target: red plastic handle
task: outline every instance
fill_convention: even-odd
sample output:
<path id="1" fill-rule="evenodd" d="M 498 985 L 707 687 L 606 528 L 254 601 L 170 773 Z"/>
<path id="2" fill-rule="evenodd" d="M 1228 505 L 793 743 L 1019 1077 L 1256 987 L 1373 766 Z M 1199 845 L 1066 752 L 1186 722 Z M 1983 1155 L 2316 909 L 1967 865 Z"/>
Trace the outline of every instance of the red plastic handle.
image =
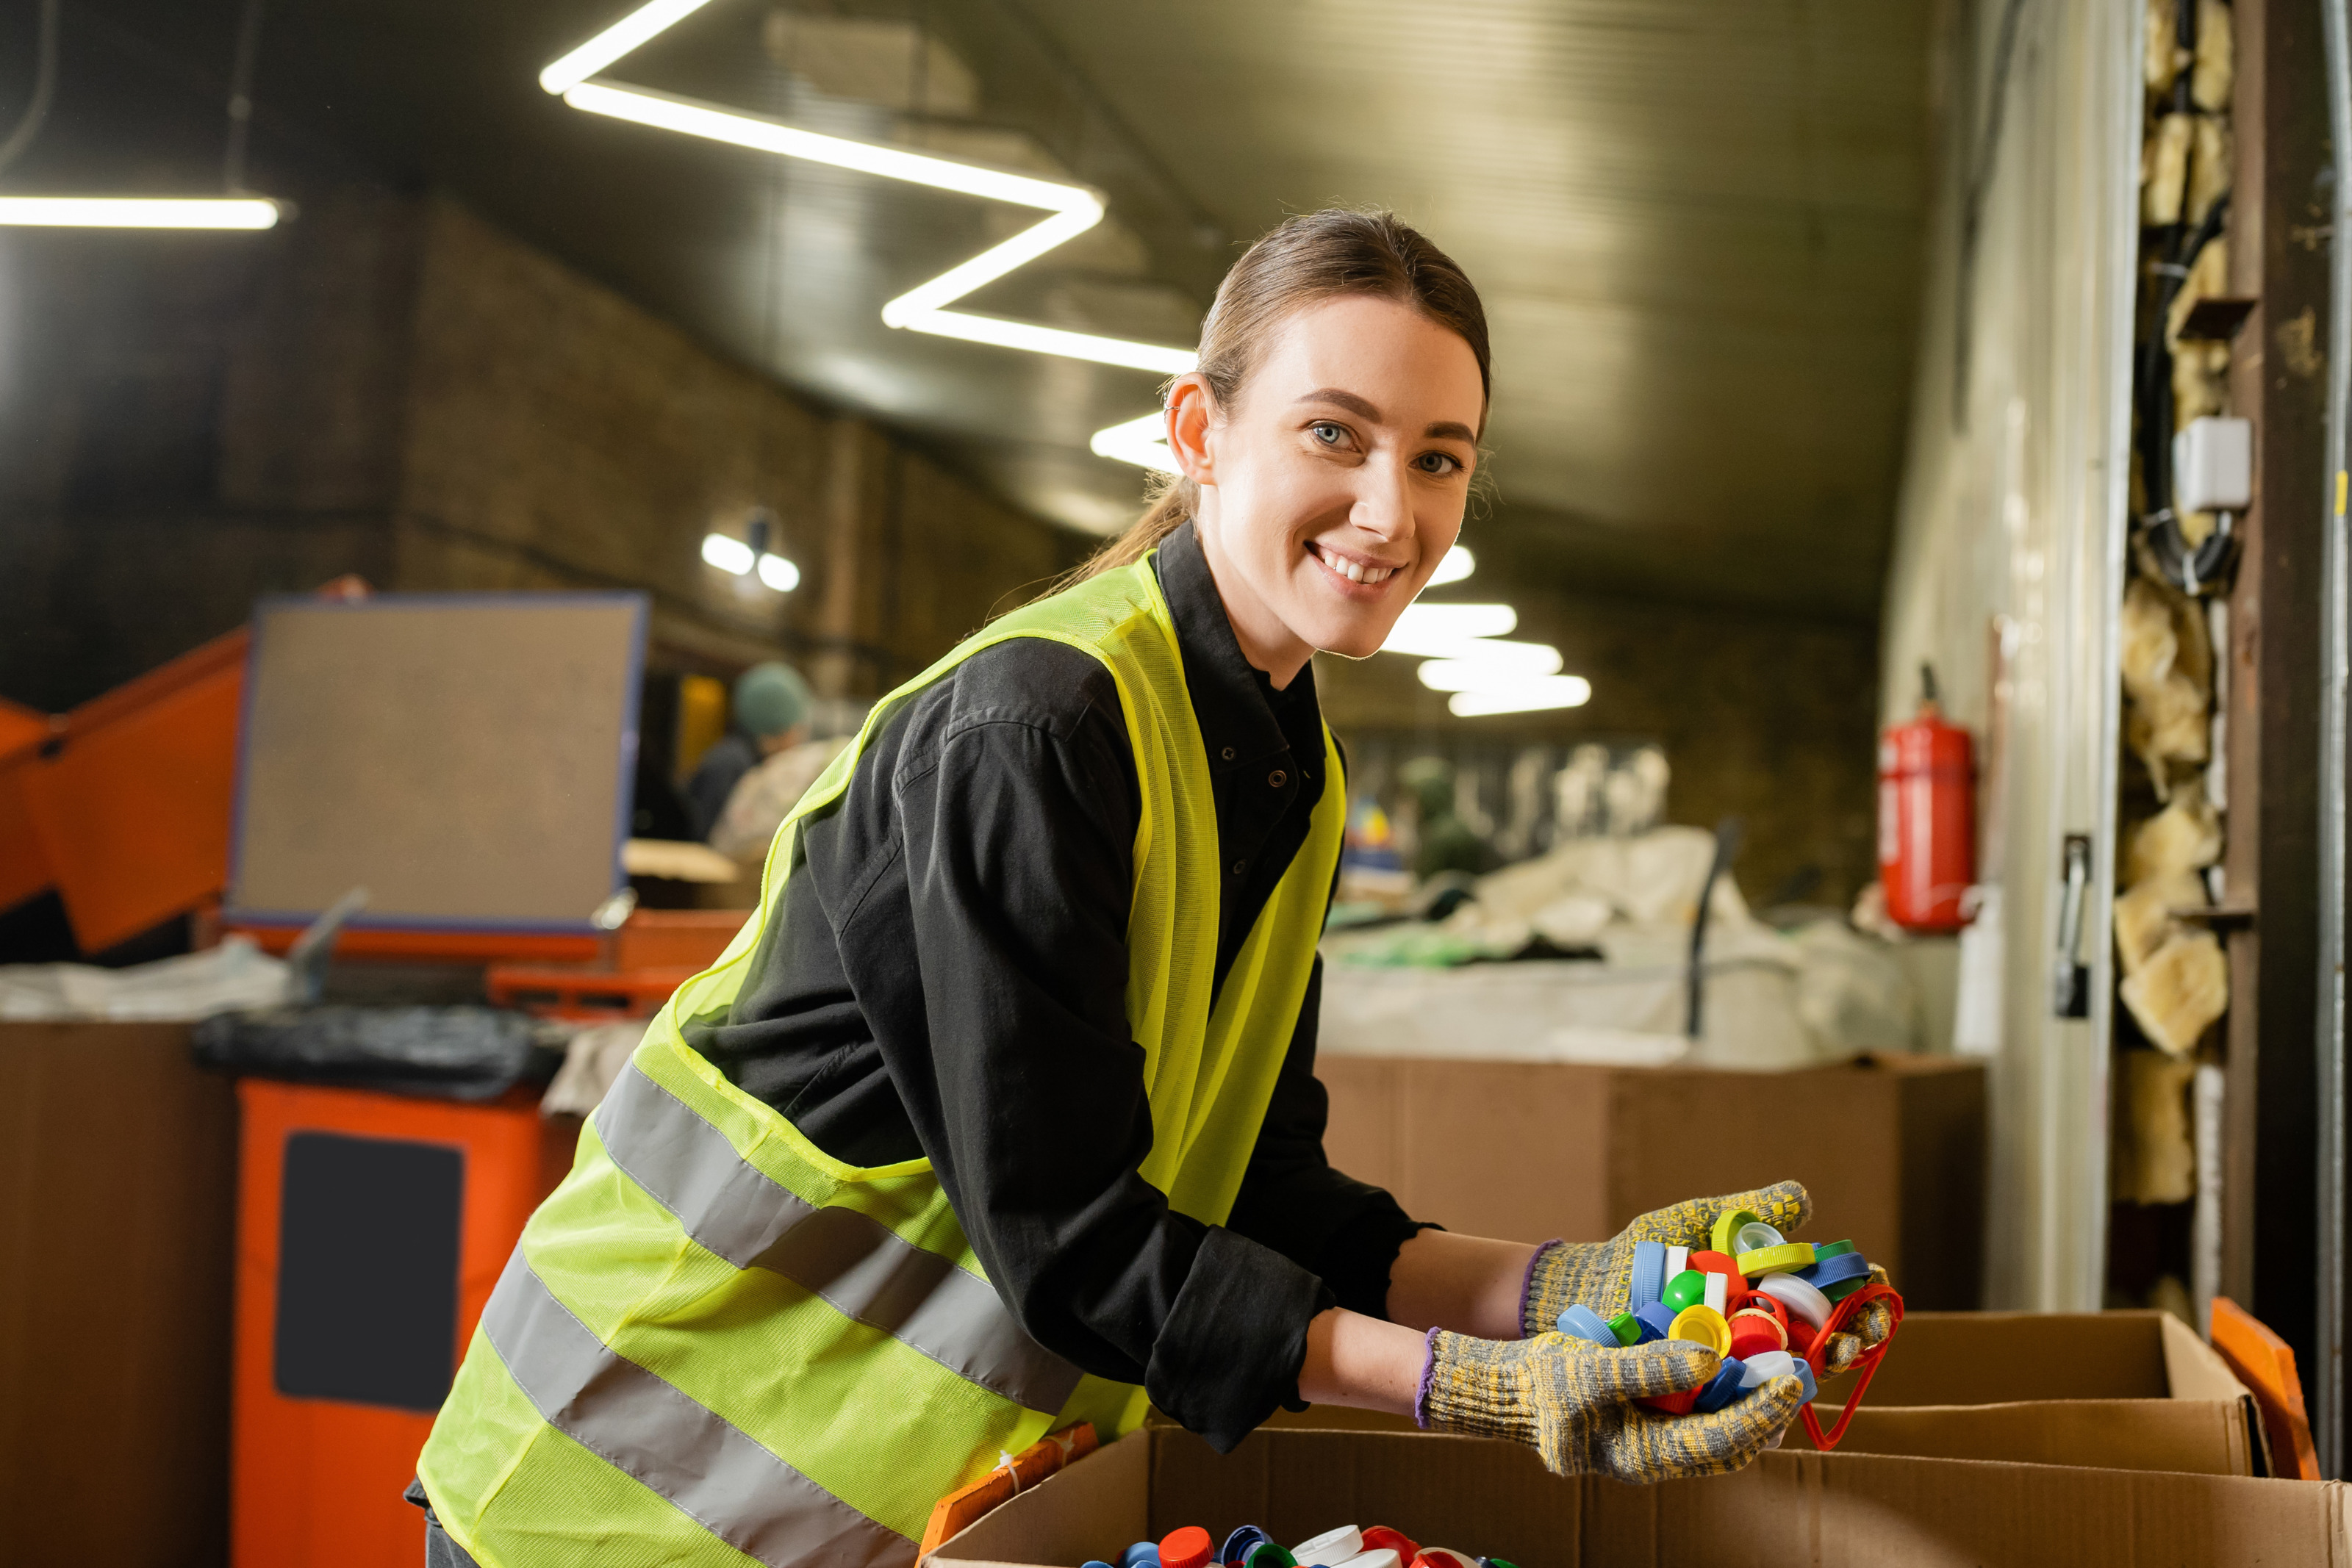
<path id="1" fill-rule="evenodd" d="M 1871 1302 L 1883 1300 L 1889 1302 L 1893 1320 L 1886 1338 L 1864 1352 L 1850 1369 L 1859 1374 L 1836 1426 L 1825 1434 L 1811 1404 L 1801 1410 L 1806 1431 L 1821 1451 L 1834 1450 L 1862 1401 L 1879 1363 L 1899 1330 L 1905 1310 L 1902 1297 L 1889 1286 L 1873 1281 L 1842 1301 L 1806 1356 L 1819 1383 L 1826 1375 L 1824 1366 L 1832 1334 L 1848 1331 L 1851 1322 Z"/>

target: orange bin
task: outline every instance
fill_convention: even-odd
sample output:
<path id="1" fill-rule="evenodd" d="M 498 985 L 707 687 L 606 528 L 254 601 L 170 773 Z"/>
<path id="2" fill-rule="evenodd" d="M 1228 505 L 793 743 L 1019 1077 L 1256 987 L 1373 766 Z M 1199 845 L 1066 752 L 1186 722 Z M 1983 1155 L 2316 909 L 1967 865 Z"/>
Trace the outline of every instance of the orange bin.
<path id="1" fill-rule="evenodd" d="M 569 1165 L 572 1123 L 544 1124 L 527 1092 L 483 1106 L 247 1079 L 237 1084 L 242 1114 L 232 1410 L 232 1562 L 240 1568 L 415 1568 L 424 1553 L 422 1513 L 400 1497 L 477 1321 L 529 1215 Z"/>

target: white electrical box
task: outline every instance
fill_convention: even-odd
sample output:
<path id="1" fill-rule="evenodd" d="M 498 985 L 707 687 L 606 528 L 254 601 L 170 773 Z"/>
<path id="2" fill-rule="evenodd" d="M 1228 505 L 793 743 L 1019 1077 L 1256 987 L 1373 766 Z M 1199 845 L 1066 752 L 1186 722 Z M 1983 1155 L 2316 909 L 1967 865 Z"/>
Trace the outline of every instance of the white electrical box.
<path id="1" fill-rule="evenodd" d="M 2242 511 L 2251 502 L 2252 467 L 2252 425 L 2246 419 L 2207 416 L 2195 419 L 2175 435 L 2173 454 L 2175 510 L 2182 514 L 2210 510 Z"/>

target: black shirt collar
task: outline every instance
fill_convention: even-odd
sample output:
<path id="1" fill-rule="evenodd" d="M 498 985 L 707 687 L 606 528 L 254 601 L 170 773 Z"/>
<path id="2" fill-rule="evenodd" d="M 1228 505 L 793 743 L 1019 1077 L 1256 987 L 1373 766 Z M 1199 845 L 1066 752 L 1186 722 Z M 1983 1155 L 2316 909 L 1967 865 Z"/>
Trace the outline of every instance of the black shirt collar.
<path id="1" fill-rule="evenodd" d="M 1311 661 L 1284 690 L 1274 690 L 1269 675 L 1251 665 L 1241 650 L 1192 524 L 1188 519 L 1162 541 L 1153 556 L 1158 578 L 1175 625 L 1192 700 L 1213 770 L 1259 762 L 1289 749 L 1299 749 L 1319 772 L 1321 723 Z"/>

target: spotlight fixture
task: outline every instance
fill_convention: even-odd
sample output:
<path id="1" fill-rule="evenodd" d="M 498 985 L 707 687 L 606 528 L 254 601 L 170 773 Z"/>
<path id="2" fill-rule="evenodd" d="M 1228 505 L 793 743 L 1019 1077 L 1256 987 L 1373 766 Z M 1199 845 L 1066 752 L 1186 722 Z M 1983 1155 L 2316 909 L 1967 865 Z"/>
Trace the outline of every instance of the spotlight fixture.
<path id="1" fill-rule="evenodd" d="M 773 528 L 773 516 L 764 508 L 754 508 L 745 526 L 748 541 L 715 531 L 706 534 L 701 544 L 701 558 L 707 564 L 738 577 L 755 574 L 759 581 L 778 593 L 789 593 L 798 587 L 802 575 L 795 562 L 772 551 L 769 548 Z"/>

